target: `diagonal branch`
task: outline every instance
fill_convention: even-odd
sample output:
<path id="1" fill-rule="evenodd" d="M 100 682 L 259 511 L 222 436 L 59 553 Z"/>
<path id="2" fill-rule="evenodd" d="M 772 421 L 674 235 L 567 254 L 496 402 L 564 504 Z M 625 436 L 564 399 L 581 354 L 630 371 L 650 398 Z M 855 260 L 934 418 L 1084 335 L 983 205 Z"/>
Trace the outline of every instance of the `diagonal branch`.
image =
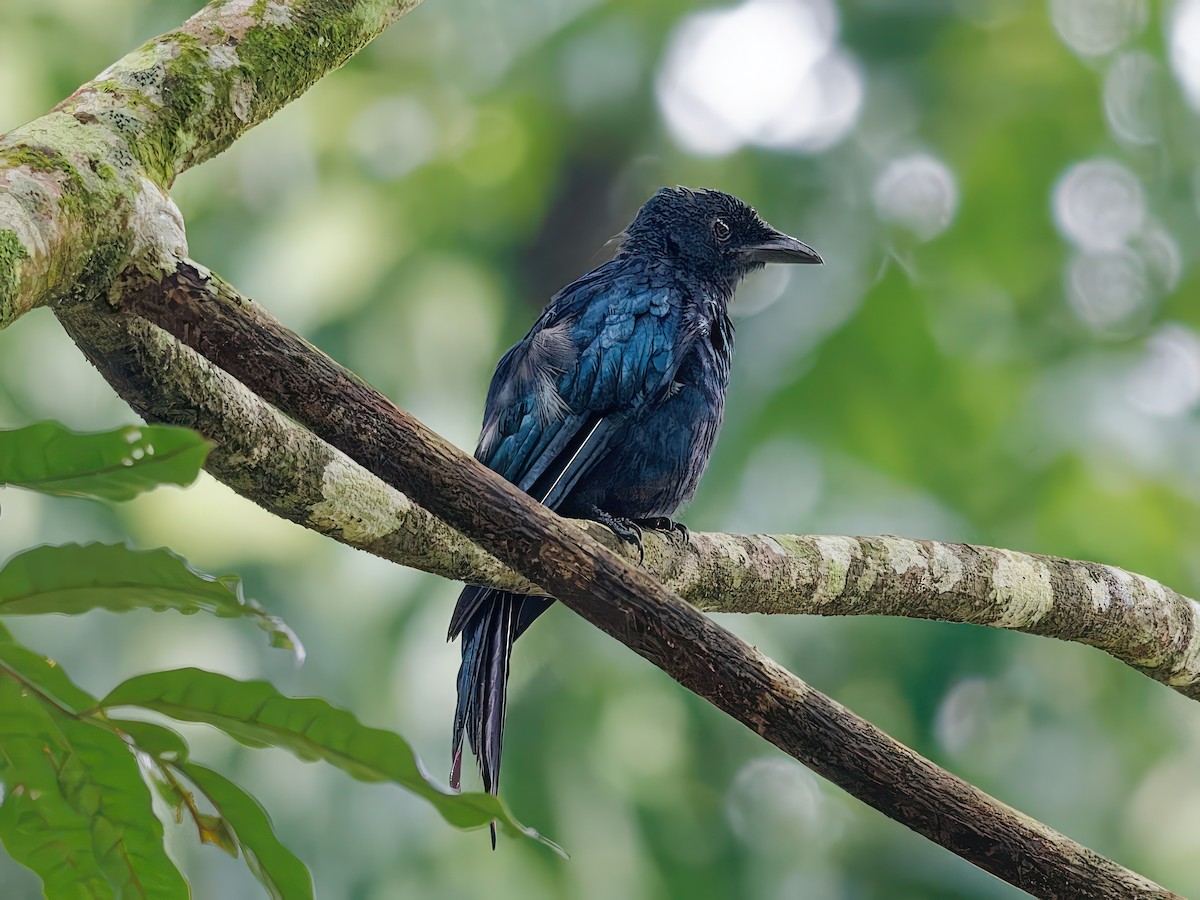
<path id="1" fill-rule="evenodd" d="M 213 0 L 175 30 L 152 39 L 112 65 L 57 106 L 50 115 L 65 114 L 85 125 L 97 123 L 120 135 L 148 175 L 162 188 L 169 188 L 178 174 L 220 153 L 249 129 L 269 118 L 326 74 L 341 66 L 397 19 L 416 6 L 418 0 Z"/>
<path id="2" fill-rule="evenodd" d="M 931 763 L 817 691 L 699 613 L 659 583 L 434 434 L 345 369 L 290 332 L 219 279 L 187 262 L 159 280 L 135 277 L 122 294 L 123 308 L 159 325 L 318 435 L 479 543 L 517 571 L 551 591 L 569 607 L 768 740 L 866 802 L 1011 884 L 1042 896 L 1113 897 L 1171 897 L 1170 892 L 1018 812 Z"/>
<path id="3" fill-rule="evenodd" d="M 122 315 L 111 308 L 79 305 L 55 311 L 66 331 L 119 395 L 145 420 L 193 428 L 215 442 L 205 467 L 211 474 L 267 511 L 379 557 L 457 580 L 482 579 L 515 591 L 531 591 L 532 585 L 457 531 L 262 400 L 234 378 L 147 320 Z"/>
<path id="4" fill-rule="evenodd" d="M 777 536 L 694 533 L 688 542 L 646 534 L 645 568 L 665 586 L 702 611 L 832 615 L 892 615 L 999 627 L 1091 645 L 1195 700 L 1200 697 L 1200 605 L 1150 579 L 1114 567 L 977 546 L 891 537 Z M 151 323 L 104 308 L 79 306 L 59 311 L 60 320 L 87 356 L 126 401 L 146 420 L 193 427 L 217 443 L 207 467 L 217 477 L 270 512 L 377 556 L 448 578 L 533 593 L 536 588 L 462 534 L 270 406 L 235 379 Z M 597 523 L 574 523 L 632 562 L 637 553 Z"/>

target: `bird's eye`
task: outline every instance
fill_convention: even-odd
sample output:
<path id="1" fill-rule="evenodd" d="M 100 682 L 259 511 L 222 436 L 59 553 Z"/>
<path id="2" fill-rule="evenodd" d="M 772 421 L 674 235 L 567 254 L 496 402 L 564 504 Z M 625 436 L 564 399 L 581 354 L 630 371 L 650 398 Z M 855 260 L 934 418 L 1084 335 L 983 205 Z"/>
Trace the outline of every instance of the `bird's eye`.
<path id="1" fill-rule="evenodd" d="M 716 218 L 713 223 L 713 231 L 718 241 L 723 243 L 729 239 L 731 235 L 731 227 L 725 219 L 721 218 Z"/>

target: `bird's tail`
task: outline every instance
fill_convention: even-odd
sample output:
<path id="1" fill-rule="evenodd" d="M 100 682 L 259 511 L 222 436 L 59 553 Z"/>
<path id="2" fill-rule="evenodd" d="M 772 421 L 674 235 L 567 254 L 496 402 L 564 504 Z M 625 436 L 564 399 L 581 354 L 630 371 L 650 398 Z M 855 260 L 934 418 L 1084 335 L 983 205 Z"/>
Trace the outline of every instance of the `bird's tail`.
<path id="1" fill-rule="evenodd" d="M 513 643 L 535 618 L 551 604 L 545 598 L 533 598 L 481 587 L 467 587 L 460 597 L 450 628 L 450 639 L 462 634 L 462 658 L 457 681 L 457 702 L 453 727 L 451 788 L 460 789 L 464 735 L 478 761 L 484 788 L 493 795 L 498 792 L 510 658 Z M 490 829 L 494 848 L 496 840 L 494 822 Z"/>
<path id="2" fill-rule="evenodd" d="M 491 595 L 473 603 L 475 608 L 462 624 L 462 659 L 457 682 L 457 701 L 453 733 L 451 786 L 457 789 L 460 785 L 461 761 L 465 734 L 471 750 L 478 760 L 485 790 L 495 795 L 498 788 L 509 665 L 514 638 L 517 596 L 503 592 L 466 588 L 460 607 L 468 593 L 477 591 Z"/>

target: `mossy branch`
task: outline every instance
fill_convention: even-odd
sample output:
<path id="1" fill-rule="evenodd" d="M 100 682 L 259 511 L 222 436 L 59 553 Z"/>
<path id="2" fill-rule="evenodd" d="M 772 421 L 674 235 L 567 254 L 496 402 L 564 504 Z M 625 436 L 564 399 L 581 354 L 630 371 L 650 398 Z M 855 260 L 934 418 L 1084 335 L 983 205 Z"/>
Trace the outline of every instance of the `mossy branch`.
<path id="1" fill-rule="evenodd" d="M 0 136 L 0 329 L 31 308 L 61 299 L 102 297 L 116 274 L 137 258 L 152 266 L 159 253 L 186 254 L 181 215 L 164 192 L 182 171 L 213 156 L 348 59 L 420 0 L 214 0 L 176 30 L 152 39 L 83 85 L 45 116 Z"/>

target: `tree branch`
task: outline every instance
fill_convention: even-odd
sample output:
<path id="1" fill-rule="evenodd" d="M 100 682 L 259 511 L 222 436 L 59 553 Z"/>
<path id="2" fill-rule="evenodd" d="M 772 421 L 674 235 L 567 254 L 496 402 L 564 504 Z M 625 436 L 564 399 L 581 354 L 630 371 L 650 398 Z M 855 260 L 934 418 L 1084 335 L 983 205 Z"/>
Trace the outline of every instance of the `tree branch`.
<path id="1" fill-rule="evenodd" d="M 214 0 L 173 31 L 155 38 L 118 61 L 57 106 L 55 110 L 85 124 L 95 122 L 124 137 L 127 147 L 156 184 L 168 189 L 177 175 L 223 151 L 246 131 L 270 117 L 328 73 L 341 66 L 392 23 L 421 2 L 417 0 Z"/>
<path id="2" fill-rule="evenodd" d="M 204 467 L 217 478 L 269 512 L 385 559 L 457 580 L 479 580 L 518 592 L 534 592 L 536 588 L 467 538 L 258 397 L 244 385 L 152 323 L 120 314 L 109 307 L 75 306 L 55 311 L 66 331 L 118 394 L 147 421 L 193 428 L 216 443 Z"/>
<path id="3" fill-rule="evenodd" d="M 702 611 L 775 614 L 886 615 L 985 625 L 1081 643 L 1099 649 L 1192 699 L 1200 699 L 1200 605 L 1152 580 L 1114 567 L 971 545 L 901 538 L 693 533 L 688 541 L 647 532 L 644 567 L 665 586 Z M 215 476 L 268 511 L 377 556 L 447 578 L 535 594 L 539 589 L 466 537 L 276 410 L 233 378 L 153 324 L 106 309 L 75 307 L 58 312 L 63 325 L 100 372 L 127 402 L 146 420 L 195 428 L 217 443 L 207 467 Z M 636 551 L 597 522 L 573 522 L 626 560 L 636 561 Z"/>
<path id="4" fill-rule="evenodd" d="M 61 297 L 99 296 L 130 260 L 164 247 L 173 255 L 186 255 L 182 217 L 164 190 L 187 168 L 214 156 L 350 57 L 420 0 L 214 0 L 176 30 L 151 40 L 85 84 L 45 116 L 0 137 L 0 329 L 31 308 Z"/>
<path id="5" fill-rule="evenodd" d="M 352 374 L 288 331 L 230 287 L 188 262 L 157 281 L 135 275 L 122 294 L 123 308 L 154 322 L 380 477 L 468 535 L 527 578 L 547 588 L 566 605 L 771 742 L 874 807 L 1010 883 L 1041 896 L 1110 897 L 1170 897 L 1170 892 L 1016 811 L 929 762 L 814 689 L 699 613 L 662 585 L 437 436 Z"/>

